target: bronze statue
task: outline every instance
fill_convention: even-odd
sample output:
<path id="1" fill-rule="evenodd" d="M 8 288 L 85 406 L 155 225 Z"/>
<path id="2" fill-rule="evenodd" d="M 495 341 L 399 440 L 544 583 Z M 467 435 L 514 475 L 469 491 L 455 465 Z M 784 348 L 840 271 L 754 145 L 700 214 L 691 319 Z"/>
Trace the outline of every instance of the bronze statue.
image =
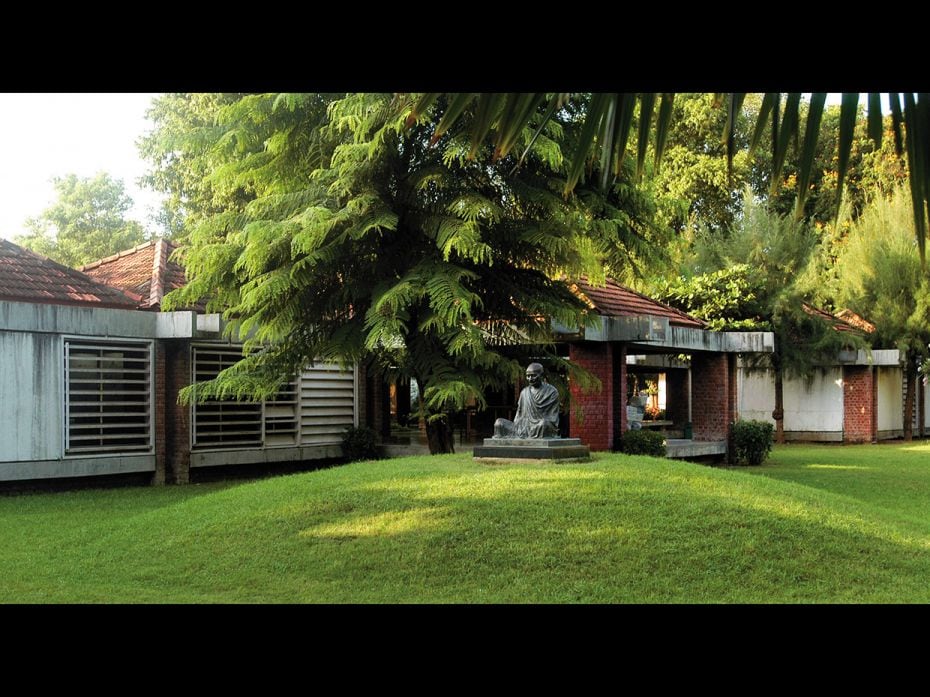
<path id="1" fill-rule="evenodd" d="M 494 438 L 517 438 L 526 439 L 559 438 L 559 399 L 557 389 L 543 380 L 543 366 L 538 363 L 532 363 L 527 367 L 526 374 L 528 386 L 521 391 L 514 421 L 500 418 L 494 422 Z"/>

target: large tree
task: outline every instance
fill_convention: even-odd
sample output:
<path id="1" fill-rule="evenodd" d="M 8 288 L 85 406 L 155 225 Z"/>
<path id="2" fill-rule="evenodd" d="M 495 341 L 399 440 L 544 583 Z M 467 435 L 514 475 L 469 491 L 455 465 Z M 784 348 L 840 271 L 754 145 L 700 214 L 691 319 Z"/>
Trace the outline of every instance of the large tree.
<path id="1" fill-rule="evenodd" d="M 133 204 L 132 200 L 125 192 L 122 180 L 112 178 L 106 173 L 100 173 L 93 177 L 82 178 L 72 174 L 52 179 L 58 199 L 36 217 L 26 220 L 28 234 L 14 238 L 14 242 L 68 266 L 76 267 L 141 243 L 146 239 L 145 229 L 137 222 L 126 217 Z"/>
<path id="2" fill-rule="evenodd" d="M 239 186 L 220 181 L 214 174 L 221 163 L 223 155 L 213 155 L 215 144 L 225 131 L 225 127 L 217 122 L 222 109 L 244 95 L 238 94 L 208 93 L 168 93 L 155 98 L 146 116 L 158 126 L 138 141 L 139 153 L 154 166 L 142 180 L 149 186 L 166 196 L 158 219 L 174 241 L 183 244 L 189 231 L 212 216 L 242 205 L 252 198 L 250 192 Z"/>
<path id="3" fill-rule="evenodd" d="M 472 146 L 469 137 L 488 116 L 478 109 L 461 114 L 460 128 L 437 133 L 437 128 L 457 107 L 454 100 L 439 99 L 411 120 L 412 99 L 391 94 L 315 95 L 254 95 L 218 100 L 213 126 L 194 129 L 190 138 L 172 138 L 173 155 L 160 154 L 155 163 L 187 161 L 192 171 L 202 171 L 212 191 L 228 193 L 219 211 L 209 212 L 201 190 L 186 197 L 202 205 L 184 257 L 191 283 L 172 300 L 182 306 L 208 296 L 211 308 L 222 309 L 245 341 L 246 359 L 197 391 L 198 396 L 272 394 L 284 376 L 313 360 L 365 361 L 374 372 L 413 378 L 419 386 L 419 413 L 426 418 L 431 452 L 448 451 L 452 443 L 442 415 L 474 398 L 481 405 L 487 387 L 500 388 L 520 378 L 526 354 L 540 355 L 583 380 L 586 375 L 551 352 L 551 321 L 576 327 L 587 322 L 586 308 L 560 279 L 626 270 L 662 249 L 648 198 L 630 184 L 630 161 L 622 178 L 604 193 L 583 184 L 566 198 L 563 149 L 578 141 L 588 100 L 570 101 L 533 140 L 533 124 L 509 135 L 529 151 L 522 166 L 482 145 Z M 527 108 L 517 99 L 512 109 Z"/>
<path id="4" fill-rule="evenodd" d="M 774 353 L 762 357 L 762 366 L 771 367 L 774 376 L 775 402 L 772 415 L 775 422 L 777 442 L 784 442 L 784 381 L 785 377 L 810 375 L 816 366 L 835 361 L 838 350 L 864 345 L 860 337 L 835 331 L 831 323 L 805 305 L 807 268 L 819 241 L 811 225 L 790 215 L 779 215 L 753 199 L 751 192 L 745 192 L 743 213 L 729 234 L 704 234 L 696 241 L 690 261 L 681 277 L 667 284 L 662 295 L 667 302 L 705 320 L 716 330 L 773 331 L 775 340 Z M 747 356 L 748 360 L 759 363 L 759 357 Z"/>
<path id="5" fill-rule="evenodd" d="M 658 211 L 678 233 L 688 233 L 702 226 L 718 231 L 727 232 L 741 212 L 742 192 L 751 170 L 747 149 L 751 124 L 742 113 L 736 120 L 736 153 L 730 171 L 726 160 L 727 147 L 720 137 L 726 125 L 726 113 L 715 105 L 713 95 L 705 93 L 677 95 L 674 104 L 667 144 L 660 168 L 650 167 L 647 159 L 645 183 L 656 187 Z"/>
<path id="6" fill-rule="evenodd" d="M 904 410 L 904 440 L 912 439 L 918 365 L 927 360 L 930 340 L 930 279 L 914 252 L 915 243 L 909 191 L 903 188 L 886 195 L 875 198 L 853 226 L 837 261 L 838 291 L 837 302 L 863 315 L 876 325 L 874 340 L 878 347 L 897 347 L 902 353 L 906 387 Z"/>

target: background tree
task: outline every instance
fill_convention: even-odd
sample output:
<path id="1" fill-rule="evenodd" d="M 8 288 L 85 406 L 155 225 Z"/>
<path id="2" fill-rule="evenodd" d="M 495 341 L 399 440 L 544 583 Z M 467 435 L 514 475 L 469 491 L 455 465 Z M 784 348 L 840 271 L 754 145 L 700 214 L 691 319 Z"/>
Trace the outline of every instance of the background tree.
<path id="1" fill-rule="evenodd" d="M 930 340 L 930 279 L 915 253 L 916 242 L 913 228 L 912 207 L 909 191 L 900 187 L 889 195 L 876 197 L 852 226 L 844 247 L 837 260 L 838 293 L 837 302 L 864 316 L 877 326 L 873 341 L 877 347 L 895 347 L 902 352 L 906 386 L 904 412 L 904 439 L 912 439 L 918 365 L 927 359 Z"/>
<path id="2" fill-rule="evenodd" d="M 654 169 L 645 181 L 652 179 L 656 188 L 657 205 L 667 224 L 681 236 L 701 226 L 718 231 L 728 232 L 741 210 L 743 189 L 750 173 L 748 150 L 751 124 L 744 109 L 737 118 L 735 141 L 736 153 L 729 171 L 726 158 L 727 144 L 720 138 L 725 128 L 727 115 L 715 102 L 714 95 L 706 93 L 676 95 L 666 147 L 660 169 L 650 168 L 647 161 L 646 170 Z"/>
<path id="3" fill-rule="evenodd" d="M 658 103 L 655 132 L 655 160 L 661 160 L 668 134 L 675 95 L 671 93 L 602 93 L 593 95 L 585 114 L 581 135 L 571 152 L 566 191 L 570 191 L 580 179 L 587 163 L 593 160 L 601 162 L 600 185 L 603 190 L 619 175 L 624 153 L 629 143 L 633 112 L 638 109 L 641 115 L 637 139 L 638 168 L 642 169 L 653 114 Z M 792 143 L 799 154 L 797 210 L 804 213 L 808 194 L 827 93 L 812 93 L 803 136 L 801 132 L 801 93 L 766 93 L 761 100 L 750 146 L 754 149 L 761 141 L 767 125 L 771 123 L 772 181 L 780 181 L 786 156 Z M 913 203 L 912 211 L 919 255 L 923 263 L 930 198 L 930 93 L 887 93 L 896 156 L 906 158 Z M 570 94 L 518 93 L 454 94 L 455 109 L 437 127 L 437 133 L 451 127 L 457 117 L 472 104 L 484 116 L 470 136 L 475 147 L 492 132 L 498 154 L 507 155 L 516 143 L 506 135 L 526 125 L 541 112 L 544 121 L 553 117 Z M 842 192 L 849 169 L 859 105 L 860 93 L 843 93 L 839 115 L 837 150 L 837 190 Z M 719 94 L 718 100 L 727 115 L 722 136 L 728 161 L 732 161 L 736 151 L 737 123 L 747 93 Z M 884 139 L 881 94 L 868 92 L 868 135 L 879 147 Z M 435 102 L 440 93 L 430 93 L 420 97 L 410 121 Z M 525 109 L 506 108 L 517 100 L 525 104 Z"/>
<path id="4" fill-rule="evenodd" d="M 522 167 L 486 146 L 473 147 L 468 137 L 487 116 L 477 111 L 462 114 L 462 129 L 435 134 L 456 103 L 441 98 L 410 123 L 410 101 L 396 95 L 356 94 L 337 98 L 326 95 L 251 95 L 228 100 L 216 113 L 215 128 L 199 128 L 171 144 L 192 171 L 200 171 L 214 192 L 235 193 L 193 227 L 185 261 L 191 283 L 168 300 L 181 305 L 209 296 L 211 308 L 223 309 L 244 341 L 247 358 L 197 390 L 198 397 L 272 394 L 286 375 L 315 360 L 365 361 L 375 374 L 413 378 L 419 386 L 418 409 L 426 421 L 431 453 L 451 450 L 451 436 L 442 415 L 472 399 L 483 405 L 486 388 L 500 389 L 517 381 L 529 355 L 546 356 L 551 368 L 567 370 L 583 381 L 587 375 L 551 352 L 551 320 L 573 327 L 587 322 L 586 308 L 559 278 L 598 277 L 648 261 L 663 233 L 652 224 L 648 198 L 629 182 L 633 164 L 628 161 L 623 178 L 605 194 L 583 184 L 566 198 L 563 149 L 579 138 L 586 101 L 571 102 L 534 138 L 532 125 L 511 135 L 530 150 Z M 164 142 L 157 131 L 151 143 Z"/>
<path id="5" fill-rule="evenodd" d="M 125 192 L 123 182 L 102 172 L 93 177 L 81 178 L 73 174 L 52 179 L 58 199 L 38 216 L 27 220 L 25 224 L 30 233 L 13 239 L 16 243 L 68 266 L 76 267 L 141 243 L 146 239 L 146 232 L 139 223 L 126 217 L 134 202 Z"/>
<path id="6" fill-rule="evenodd" d="M 241 206 L 253 198 L 249 189 L 214 175 L 221 163 L 223 155 L 213 153 L 213 146 L 226 130 L 217 121 L 223 108 L 241 98 L 242 94 L 208 93 L 168 93 L 154 99 L 146 115 L 157 127 L 137 142 L 141 156 L 152 163 L 152 168 L 142 179 L 148 186 L 166 196 L 157 219 L 174 242 L 183 243 L 190 231 L 209 217 Z"/>
<path id="7" fill-rule="evenodd" d="M 802 281 L 818 242 L 817 236 L 809 224 L 790 215 L 780 215 L 771 211 L 762 203 L 754 200 L 750 192 L 744 192 L 744 212 L 729 235 L 710 234 L 706 230 L 695 242 L 692 259 L 680 278 L 667 284 L 661 295 L 668 303 L 708 322 L 716 330 L 773 331 L 775 340 L 774 352 L 764 358 L 774 373 L 775 402 L 772 416 L 776 426 L 776 442 L 784 442 L 783 384 L 785 377 L 810 375 L 817 365 L 834 360 L 839 349 L 862 345 L 861 338 L 835 331 L 829 322 L 805 309 L 806 288 Z"/>

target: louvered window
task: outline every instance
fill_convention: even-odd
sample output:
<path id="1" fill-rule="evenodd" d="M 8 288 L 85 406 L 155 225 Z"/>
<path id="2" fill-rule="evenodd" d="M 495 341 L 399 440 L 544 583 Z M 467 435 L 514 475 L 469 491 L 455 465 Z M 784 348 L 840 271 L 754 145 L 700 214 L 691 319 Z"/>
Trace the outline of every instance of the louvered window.
<path id="1" fill-rule="evenodd" d="M 306 445 L 340 443 L 346 428 L 354 424 L 355 414 L 355 379 L 353 371 L 344 371 L 336 364 L 318 363 L 302 372 L 300 383 L 300 422 L 301 444 Z"/>
<path id="2" fill-rule="evenodd" d="M 262 402 L 248 402 L 232 400 L 209 400 L 193 404 L 193 448 L 275 447 L 340 443 L 345 428 L 355 423 L 355 379 L 353 371 L 344 371 L 334 364 L 318 364 L 302 372 L 300 377 L 286 384 L 273 399 Z M 241 348 L 233 346 L 213 347 L 196 345 L 193 349 L 194 379 L 199 383 L 213 378 L 221 371 L 242 359 Z"/>
<path id="3" fill-rule="evenodd" d="M 262 403 L 232 400 L 210 399 L 203 402 L 195 402 L 193 410 L 193 447 L 239 447 L 258 446 L 262 445 Z M 237 363 L 242 357 L 241 351 L 234 347 L 204 348 L 194 346 L 193 353 L 194 382 L 203 382 L 215 378 L 220 371 Z"/>
<path id="4" fill-rule="evenodd" d="M 297 381 L 292 381 L 283 387 L 273 399 L 265 401 L 264 408 L 265 446 L 273 446 L 296 445 L 298 425 L 297 412 Z"/>
<path id="5" fill-rule="evenodd" d="M 103 454 L 150 451 L 152 446 L 152 347 L 150 343 L 115 343 L 66 340 L 64 345 L 65 355 L 66 411 L 66 455 Z"/>

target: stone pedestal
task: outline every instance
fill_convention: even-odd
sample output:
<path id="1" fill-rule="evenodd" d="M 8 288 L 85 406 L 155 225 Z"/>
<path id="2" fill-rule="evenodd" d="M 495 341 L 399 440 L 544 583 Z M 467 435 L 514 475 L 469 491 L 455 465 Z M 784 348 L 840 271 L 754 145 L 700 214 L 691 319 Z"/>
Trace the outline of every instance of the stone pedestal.
<path id="1" fill-rule="evenodd" d="M 474 458 L 509 459 L 526 459 L 564 461 L 581 461 L 590 459 L 590 448 L 582 444 L 580 438 L 551 438 L 531 439 L 509 438 L 484 438 L 484 445 L 474 447 Z"/>

